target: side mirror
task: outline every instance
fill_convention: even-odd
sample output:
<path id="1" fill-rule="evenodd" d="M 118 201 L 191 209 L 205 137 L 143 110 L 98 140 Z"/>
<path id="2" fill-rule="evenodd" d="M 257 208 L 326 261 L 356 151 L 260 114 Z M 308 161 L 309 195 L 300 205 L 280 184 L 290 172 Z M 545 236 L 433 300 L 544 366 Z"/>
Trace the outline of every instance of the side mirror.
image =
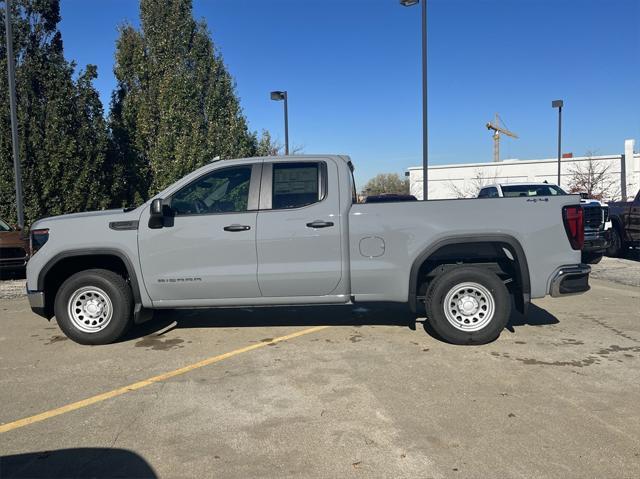
<path id="1" fill-rule="evenodd" d="M 163 206 L 162 199 L 157 198 L 159 199 L 154 199 L 151 204 L 151 208 L 150 213 L 151 217 L 159 217 L 163 216 Z"/>
<path id="2" fill-rule="evenodd" d="M 173 226 L 173 218 L 171 212 L 171 208 L 167 205 L 163 204 L 163 199 L 158 198 L 152 201 L 150 209 L 149 228 L 154 229 L 159 229 L 165 227 Z"/>

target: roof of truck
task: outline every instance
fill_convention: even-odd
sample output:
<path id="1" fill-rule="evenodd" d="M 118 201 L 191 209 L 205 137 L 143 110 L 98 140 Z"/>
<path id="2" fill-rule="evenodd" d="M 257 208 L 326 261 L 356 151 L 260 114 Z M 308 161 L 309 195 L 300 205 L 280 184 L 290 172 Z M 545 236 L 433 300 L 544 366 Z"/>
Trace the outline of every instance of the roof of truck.
<path id="1" fill-rule="evenodd" d="M 553 183 L 537 182 L 511 182 L 507 183 L 495 183 L 482 186 L 482 189 L 490 187 L 494 187 L 498 186 L 502 187 L 507 186 L 559 186 Z"/>
<path id="2" fill-rule="evenodd" d="M 288 160 L 304 159 L 325 158 L 330 158 L 343 161 L 348 164 L 352 162 L 348 155 L 328 154 L 292 154 L 290 155 L 277 155 L 236 158 L 226 158 L 224 159 L 217 156 L 210 160 L 208 164 L 204 165 L 202 168 L 215 163 L 224 162 L 232 162 L 243 163 L 258 160 L 275 160 L 279 161 Z"/>

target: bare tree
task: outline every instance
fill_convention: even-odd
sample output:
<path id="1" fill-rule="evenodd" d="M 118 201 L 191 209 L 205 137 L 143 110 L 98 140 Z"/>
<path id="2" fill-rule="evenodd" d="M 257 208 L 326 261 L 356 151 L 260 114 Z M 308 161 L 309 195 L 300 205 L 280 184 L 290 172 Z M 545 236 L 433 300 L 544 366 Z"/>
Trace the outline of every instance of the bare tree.
<path id="1" fill-rule="evenodd" d="M 587 152 L 588 160 L 576 163 L 570 170 L 571 175 L 568 184 L 570 193 L 586 193 L 591 198 L 599 200 L 616 200 L 621 196 L 620 179 L 611 172 L 611 163 L 602 161 L 594 160 L 592 152 Z"/>
<path id="2" fill-rule="evenodd" d="M 257 146 L 257 156 L 280 156 L 284 155 L 284 145 L 278 140 L 273 138 L 268 130 L 263 130 Z M 290 155 L 302 154 L 304 150 L 304 145 L 294 145 L 290 150 Z"/>
<path id="3" fill-rule="evenodd" d="M 457 198 L 475 198 L 484 186 L 497 182 L 497 172 L 495 169 L 492 175 L 487 174 L 480 169 L 477 169 L 474 177 L 464 182 L 463 186 L 458 186 L 452 181 L 449 182 L 448 187 L 451 193 Z"/>

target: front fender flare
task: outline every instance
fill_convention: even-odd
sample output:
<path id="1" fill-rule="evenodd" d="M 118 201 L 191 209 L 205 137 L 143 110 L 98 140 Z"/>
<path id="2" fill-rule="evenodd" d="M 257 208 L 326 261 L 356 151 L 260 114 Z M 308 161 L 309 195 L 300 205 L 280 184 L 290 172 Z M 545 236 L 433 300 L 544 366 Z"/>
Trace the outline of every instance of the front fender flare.
<path id="1" fill-rule="evenodd" d="M 84 248 L 64 251 L 55 255 L 43 266 L 38 275 L 37 284 L 38 291 L 44 291 L 46 276 L 53 267 L 61 261 L 67 258 L 82 256 L 114 256 L 120 259 L 125 266 L 129 278 L 134 301 L 134 322 L 139 323 L 143 321 L 143 312 L 144 310 L 140 290 L 140 283 L 138 279 L 136 271 L 131 260 L 126 253 L 121 250 L 113 248 Z"/>

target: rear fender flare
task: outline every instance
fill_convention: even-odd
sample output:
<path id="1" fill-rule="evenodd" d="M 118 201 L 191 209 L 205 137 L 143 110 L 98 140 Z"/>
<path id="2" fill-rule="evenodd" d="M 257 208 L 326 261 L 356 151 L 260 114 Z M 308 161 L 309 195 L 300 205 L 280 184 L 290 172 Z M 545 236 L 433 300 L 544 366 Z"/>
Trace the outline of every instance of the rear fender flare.
<path id="1" fill-rule="evenodd" d="M 417 299 L 418 277 L 419 272 L 422 265 L 427 259 L 442 247 L 454 244 L 475 243 L 504 243 L 510 247 L 514 254 L 519 266 L 522 287 L 523 299 L 525 309 L 530 300 L 531 290 L 529 270 L 525 253 L 519 241 L 512 236 L 499 234 L 491 235 L 482 235 L 470 237 L 464 236 L 456 236 L 446 237 L 429 246 L 419 254 L 413 262 L 410 272 L 409 285 L 409 293 L 408 302 L 410 307 L 413 312 L 417 311 Z"/>

